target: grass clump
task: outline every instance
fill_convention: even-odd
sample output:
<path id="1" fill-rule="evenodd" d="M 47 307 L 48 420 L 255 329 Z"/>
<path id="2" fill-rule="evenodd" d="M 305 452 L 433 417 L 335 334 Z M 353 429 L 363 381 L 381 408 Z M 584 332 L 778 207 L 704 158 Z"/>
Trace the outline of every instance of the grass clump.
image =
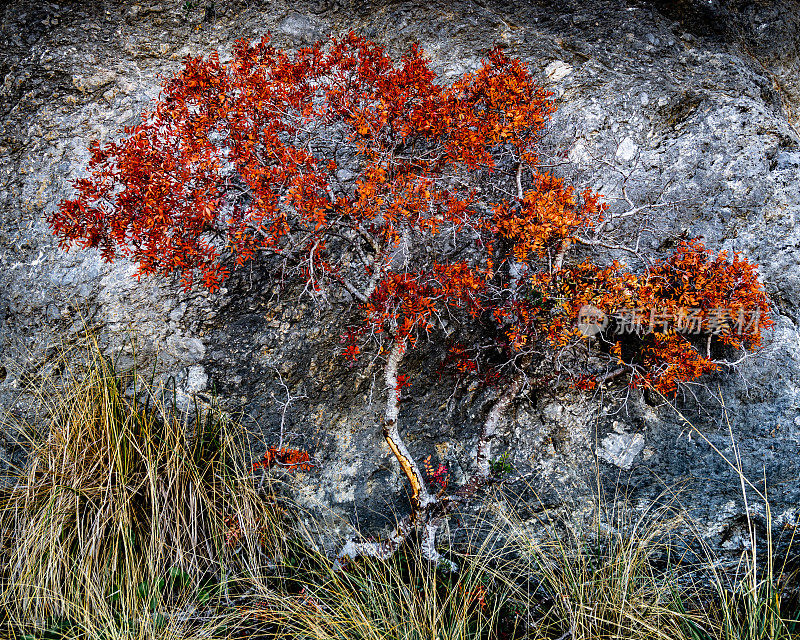
<path id="1" fill-rule="evenodd" d="M 270 623 L 279 638 L 312 640 L 373 640 L 395 638 L 411 640 L 476 640 L 497 636 L 497 629 L 514 630 L 502 621 L 509 616 L 511 601 L 501 588 L 496 571 L 484 563 L 482 557 L 454 556 L 460 569 L 454 573 L 448 565 L 434 566 L 420 554 L 418 546 L 411 544 L 386 561 L 364 558 L 341 565 L 323 555 L 315 554 L 314 566 L 288 589 L 274 588 L 268 583 L 259 583 L 259 602 L 251 614 Z"/>
<path id="2" fill-rule="evenodd" d="M 557 519 L 545 513 L 535 528 L 521 521 L 515 510 L 503 509 L 499 511 L 506 549 L 514 558 L 505 574 L 510 586 L 520 584 L 520 576 L 526 577 L 524 590 L 518 587 L 521 609 L 525 611 L 526 637 L 541 639 L 560 638 L 579 640 L 624 639 L 636 640 L 653 639 L 674 640 L 680 637 L 682 619 L 686 616 L 673 608 L 675 584 L 665 569 L 670 562 L 670 534 L 680 522 L 666 510 L 648 511 L 631 520 L 631 511 L 616 505 L 609 510 L 599 503 L 594 511 L 595 527 L 578 526 L 564 519 Z"/>
<path id="3" fill-rule="evenodd" d="M 757 539 L 755 524 L 747 518 L 749 536 L 737 561 L 734 556 L 721 557 L 710 548 L 685 510 L 674 504 L 649 507 L 637 512 L 628 502 L 614 499 L 605 502 L 600 498 L 594 509 L 595 526 L 575 526 L 565 517 L 557 519 L 545 513 L 535 527 L 523 522 L 514 510 L 500 509 L 500 526 L 505 539 L 504 552 L 514 556 L 502 572 L 510 591 L 520 583 L 520 576 L 528 576 L 526 590 L 518 588 L 515 593 L 526 613 L 524 637 L 537 639 L 608 640 L 796 640 L 800 638 L 800 606 L 796 571 L 790 571 L 791 544 L 779 554 L 773 544 L 769 517 L 762 542 Z"/>
<path id="4" fill-rule="evenodd" d="M 682 617 L 683 637 L 687 640 L 795 640 L 800 638 L 800 583 L 797 570 L 789 567 L 791 544 L 778 563 L 778 555 L 773 546 L 772 533 L 768 515 L 766 534 L 760 554 L 756 527 L 749 516 L 746 521 L 748 533 L 747 545 L 737 564 L 726 571 L 709 550 L 705 548 L 706 560 L 704 564 L 706 579 L 702 584 L 694 584 L 691 593 L 676 592 L 674 607 L 682 614 L 689 614 Z M 769 515 L 769 504 L 765 508 Z"/>
<path id="5" fill-rule="evenodd" d="M 81 365 L 69 367 L 54 387 L 39 390 L 50 421 L 46 434 L 27 425 L 14 425 L 23 434 L 29 454 L 26 467 L 3 491 L 0 506 L 0 526 L 6 536 L 3 583 L 0 601 L 11 629 L 25 637 L 150 638 L 192 637 L 191 625 L 179 620 L 223 619 L 210 613 L 211 600 L 223 593 L 243 553 L 257 557 L 275 525 L 275 513 L 257 493 L 250 480 L 241 439 L 233 423 L 214 407 L 197 408 L 191 415 L 177 410 L 176 403 L 150 387 L 142 386 L 135 372 L 121 373 L 95 348 Z"/>

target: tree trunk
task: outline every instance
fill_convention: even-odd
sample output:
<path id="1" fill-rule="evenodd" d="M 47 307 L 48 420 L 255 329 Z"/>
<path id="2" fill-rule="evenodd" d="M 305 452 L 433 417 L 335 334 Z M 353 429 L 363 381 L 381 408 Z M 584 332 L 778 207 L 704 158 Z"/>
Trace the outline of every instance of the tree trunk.
<path id="1" fill-rule="evenodd" d="M 422 474 L 399 434 L 398 423 L 401 393 L 398 381 L 398 370 L 406 348 L 406 341 L 398 339 L 393 343 L 385 368 L 387 395 L 386 409 L 382 427 L 383 434 L 392 453 L 398 461 L 412 488 L 412 513 L 407 517 L 400 521 L 386 540 L 375 542 L 357 542 L 352 539 L 345 544 L 339 555 L 336 566 L 341 567 L 340 561 L 345 557 L 354 558 L 364 556 L 385 559 L 391 556 L 418 526 L 423 526 L 422 555 L 430 561 L 438 563 L 444 561 L 435 548 L 435 536 L 438 523 L 428 521 L 429 508 L 437 502 L 437 498 L 427 491 Z M 448 562 L 452 569 L 455 566 Z"/>
<path id="2" fill-rule="evenodd" d="M 421 510 L 436 502 L 435 498 L 426 489 L 424 479 L 416 463 L 408 450 L 399 433 L 398 422 L 401 394 L 398 382 L 398 368 L 405 352 L 406 344 L 405 340 L 397 339 L 392 346 L 385 368 L 385 376 L 387 391 L 387 399 L 386 410 L 383 425 L 383 434 L 390 449 L 398 461 L 412 488 L 412 519 L 416 518 Z"/>
<path id="3" fill-rule="evenodd" d="M 521 390 L 525 379 L 524 373 L 519 371 L 509 386 L 503 391 L 489 413 L 484 424 L 477 448 L 476 461 L 477 467 L 476 474 L 477 478 L 484 480 L 490 476 L 491 466 L 492 442 L 496 435 L 497 429 L 513 401 Z"/>

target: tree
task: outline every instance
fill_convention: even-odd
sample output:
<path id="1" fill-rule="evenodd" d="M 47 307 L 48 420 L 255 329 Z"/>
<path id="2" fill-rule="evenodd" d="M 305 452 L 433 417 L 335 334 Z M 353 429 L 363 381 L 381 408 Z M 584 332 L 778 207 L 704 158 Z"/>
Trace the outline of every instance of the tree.
<path id="1" fill-rule="evenodd" d="M 729 363 L 735 349 L 746 353 L 759 347 L 762 328 L 770 326 L 768 302 L 754 265 L 739 256 L 714 255 L 697 240 L 681 240 L 669 256 L 639 259 L 638 272 L 611 257 L 608 232 L 609 210 L 596 193 L 577 191 L 539 167 L 537 149 L 555 106 L 524 64 L 494 49 L 478 70 L 448 85 L 439 82 L 416 45 L 395 64 L 380 47 L 353 34 L 289 54 L 262 41 L 236 43 L 231 60 L 223 63 L 217 54 L 187 59 L 182 70 L 166 82 L 154 108 L 119 142 L 92 145 L 88 177 L 75 181 L 76 198 L 64 201 L 49 220 L 62 245 L 97 248 L 107 261 L 123 254 L 138 263 L 140 275 L 179 275 L 187 288 L 198 279 L 212 291 L 236 268 L 257 257 L 271 254 L 287 277 L 302 283 L 303 293 L 322 302 L 356 304 L 361 322 L 347 328 L 344 357 L 356 359 L 364 348 L 383 357 L 387 399 L 381 432 L 412 488 L 412 511 L 385 543 L 349 542 L 343 554 L 387 555 L 421 525 L 425 552 L 433 559 L 436 524 L 454 502 L 490 478 L 492 439 L 516 397 L 535 379 L 567 379 L 585 389 L 625 376 L 629 384 L 672 394 L 678 385 Z M 431 491 L 399 432 L 400 399 L 409 377 L 401 372 L 404 355 L 425 337 L 445 333 L 451 337 L 447 364 L 460 375 L 476 375 L 488 383 L 505 381 L 479 437 L 474 480 L 449 496 Z"/>

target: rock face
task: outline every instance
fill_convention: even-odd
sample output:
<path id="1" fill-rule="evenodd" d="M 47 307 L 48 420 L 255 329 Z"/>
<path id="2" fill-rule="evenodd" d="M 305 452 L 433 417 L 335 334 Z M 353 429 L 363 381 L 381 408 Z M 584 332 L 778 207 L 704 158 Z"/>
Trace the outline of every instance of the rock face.
<path id="1" fill-rule="evenodd" d="M 757 485 L 766 479 L 775 525 L 793 527 L 800 522 L 800 231 L 800 140 L 796 128 L 800 111 L 800 3 L 730 0 L 667 2 L 542 0 L 520 3 L 461 0 L 434 2 L 178 2 L 75 2 L 60 4 L 18 0 L 0 13 L 0 408 L 26 415 L 30 381 L 47 372 L 59 347 L 81 338 L 85 325 L 100 330 L 104 348 L 131 354 L 134 334 L 140 362 L 158 361 L 164 375 L 173 377 L 181 399 L 214 393 L 270 444 L 284 416 L 287 442 L 316 452 L 317 470 L 296 477 L 297 496 L 328 514 L 330 531 L 346 529 L 348 522 L 374 529 L 408 509 L 402 474 L 380 439 L 376 419 L 384 392 L 379 367 L 347 369 L 335 358 L 348 310 L 317 307 L 279 287 L 269 269 L 256 264 L 230 279 L 221 293 L 185 292 L 173 281 L 134 279 L 130 263 L 103 264 L 94 252 L 60 252 L 44 221 L 86 168 L 88 142 L 118 137 L 158 93 L 160 78 L 175 71 L 185 55 L 229 50 L 235 39 L 271 33 L 277 46 L 295 47 L 352 29 L 381 43 L 397 56 L 415 40 L 425 48 L 442 78 L 454 78 L 476 67 L 483 51 L 496 44 L 526 61 L 557 97 L 559 108 L 546 142 L 555 170 L 603 194 L 616 211 L 642 206 L 643 246 L 654 251 L 667 248 L 682 234 L 704 237 L 709 248 L 737 250 L 758 264 L 774 305 L 775 325 L 764 352 L 677 399 L 677 407 L 698 429 L 694 432 L 673 409 L 638 393 L 625 398 L 534 391 L 516 405 L 495 451 L 506 452 L 539 503 L 580 509 L 590 501 L 596 471 L 607 489 L 638 507 L 675 495 L 702 522 L 704 535 L 719 548 L 735 550 L 743 511 L 734 445 L 744 474 Z M 437 377 L 438 347 L 431 343 L 409 360 L 414 382 L 400 419 L 412 453 L 448 464 L 454 484 L 469 476 L 479 427 L 494 394 Z M 8 439 L 0 455 L 6 461 L 22 455 Z M 751 499 L 756 518 L 765 512 Z"/>

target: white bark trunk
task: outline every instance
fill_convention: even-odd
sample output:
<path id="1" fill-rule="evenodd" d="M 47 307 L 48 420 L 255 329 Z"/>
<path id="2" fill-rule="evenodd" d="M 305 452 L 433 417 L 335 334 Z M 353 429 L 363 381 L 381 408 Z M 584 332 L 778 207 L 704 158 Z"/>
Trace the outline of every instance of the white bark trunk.
<path id="1" fill-rule="evenodd" d="M 570 240 L 566 239 L 560 243 L 559 250 L 553 263 L 553 273 L 560 271 L 562 268 L 565 257 L 568 250 L 571 245 Z"/>
<path id="2" fill-rule="evenodd" d="M 355 542 L 352 538 L 343 546 L 335 567 L 340 568 L 342 558 L 355 558 L 365 556 L 385 560 L 395 553 L 412 532 L 421 524 L 424 528 L 421 549 L 424 557 L 437 563 L 443 560 L 434 547 L 437 525 L 427 521 L 428 508 L 438 500 L 427 491 L 422 474 L 399 434 L 398 423 L 401 394 L 398 382 L 398 370 L 406 348 L 406 340 L 396 340 L 391 348 L 385 369 L 387 396 L 386 410 L 383 422 L 383 434 L 392 453 L 398 461 L 412 488 L 412 513 L 401 521 L 386 540 L 378 541 Z"/>
<path id="3" fill-rule="evenodd" d="M 386 410 L 383 425 L 383 434 L 392 452 L 397 459 L 412 488 L 412 517 L 416 517 L 420 509 L 424 509 L 437 501 L 426 489 L 424 479 L 416 463 L 407 448 L 399 433 L 398 422 L 401 394 L 397 378 L 399 366 L 405 352 L 406 344 L 405 340 L 399 339 L 392 345 L 385 369 L 385 376 L 387 391 L 387 399 Z"/>
<path id="4" fill-rule="evenodd" d="M 485 480 L 490 476 L 492 448 L 492 442 L 496 435 L 497 429 L 512 403 L 522 388 L 525 376 L 520 372 L 515 377 L 511 383 L 501 394 L 489 413 L 484 424 L 477 448 L 476 461 L 477 465 L 476 476 Z"/>

